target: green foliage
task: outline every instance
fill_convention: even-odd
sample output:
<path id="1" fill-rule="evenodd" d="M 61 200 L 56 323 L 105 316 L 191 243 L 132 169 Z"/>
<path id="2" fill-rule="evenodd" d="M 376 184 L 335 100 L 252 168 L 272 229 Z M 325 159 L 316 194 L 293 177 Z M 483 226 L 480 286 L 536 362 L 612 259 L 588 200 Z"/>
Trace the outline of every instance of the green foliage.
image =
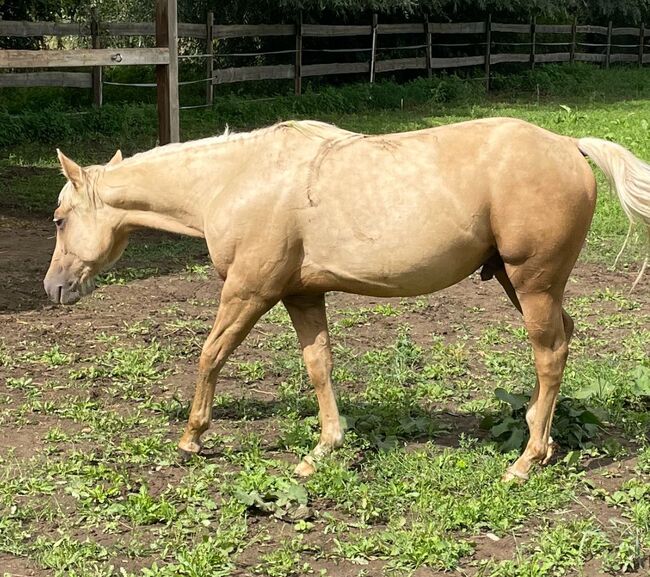
<path id="1" fill-rule="evenodd" d="M 650 446 L 648 446 L 640 453 L 637 465 L 637 469 L 640 473 L 644 473 L 650 475 Z"/>
<path id="2" fill-rule="evenodd" d="M 277 548 L 273 551 L 261 556 L 262 563 L 256 566 L 255 571 L 256 573 L 270 577 L 287 577 L 303 575 L 310 573 L 310 565 L 307 563 L 300 563 L 300 553 L 305 548 L 302 537 L 300 536 L 290 540 L 286 540 Z"/>
<path id="3" fill-rule="evenodd" d="M 556 406 L 551 435 L 556 442 L 569 449 L 588 448 L 602 425 L 602 417 L 596 409 L 588 408 L 572 399 L 560 396 Z M 482 427 L 488 429 L 492 438 L 497 442 L 500 449 L 504 451 L 521 450 L 524 446 L 528 433 L 525 417 L 529 399 L 526 395 L 511 393 L 501 388 L 496 388 L 494 395 L 501 402 L 502 406 L 501 414 L 489 415 L 482 420 Z"/>
<path id="4" fill-rule="evenodd" d="M 76 570 L 83 569 L 96 571 L 102 562 L 108 561 L 108 551 L 100 545 L 87 539 L 83 542 L 73 539 L 66 535 L 58 539 L 52 540 L 42 537 L 38 537 L 33 545 L 38 561 L 45 567 L 54 570 L 57 577 L 61 577 L 75 574 Z"/>
<path id="5" fill-rule="evenodd" d="M 282 0 L 282 6 L 288 9 L 304 9 L 315 15 L 325 9 L 330 10 L 338 14 L 357 14 L 361 12 L 376 11 L 388 14 L 406 15 L 416 17 L 421 14 L 442 15 L 458 20 L 486 12 L 493 12 L 512 17 L 521 18 L 533 14 L 549 17 L 561 18 L 577 12 L 583 17 L 596 17 L 601 19 L 605 16 L 628 16 L 637 18 L 648 12 L 648 3 L 644 0 L 597 0 L 586 5 L 574 0 L 537 0 L 532 3 L 526 0 L 360 0 Z"/>
<path id="6" fill-rule="evenodd" d="M 204 537 L 192 547 L 188 549 L 184 548 L 177 552 L 176 562 L 166 566 L 164 575 L 170 577 L 182 576 L 187 577 L 202 577 L 206 575 L 213 577 L 224 577 L 231 574 L 234 567 L 232 560 L 232 554 L 238 550 L 241 545 L 242 529 L 240 525 L 236 524 L 226 528 L 220 528 L 217 532 Z"/>
<path id="7" fill-rule="evenodd" d="M 616 546 L 614 550 L 605 556 L 603 560 L 603 567 L 612 574 L 617 575 L 633 572 L 641 568 L 641 564 L 643 559 L 638 538 L 632 537 L 626 537 Z"/>
<path id="8" fill-rule="evenodd" d="M 279 478 L 272 486 L 267 488 L 262 495 L 258 490 L 243 490 L 236 487 L 233 492 L 235 498 L 248 508 L 272 515 L 278 518 L 297 521 L 311 516 L 311 510 L 307 507 L 308 499 L 306 490 L 300 484 Z"/>
<path id="9" fill-rule="evenodd" d="M 577 11 L 581 17 L 601 18 L 608 17 L 637 17 L 648 12 L 647 0 L 595 0 L 587 4 L 574 0 L 537 0 L 533 3 L 523 0 L 285 0 L 278 3 L 269 3 L 258 0 L 228 0 L 218 2 L 214 0 L 180 0 L 178 4 L 179 16 L 184 21 L 203 21 L 206 9 L 215 10 L 216 22 L 240 24 L 244 22 L 272 22 L 295 17 L 297 10 L 305 10 L 307 18 L 316 18 L 333 14 L 339 17 L 358 17 L 375 10 L 385 15 L 395 14 L 416 18 L 426 13 L 435 18 L 450 18 L 458 20 L 491 11 L 510 17 L 527 18 L 531 13 L 548 17 L 565 17 Z M 0 7 L 0 15 L 5 19 L 44 19 L 69 18 L 76 19 L 88 17 L 87 7 L 78 0 L 43 0 L 39 2 L 24 2 L 20 0 L 4 0 Z M 134 0 L 101 0 L 99 3 L 104 20 L 119 19 L 139 21 L 153 18 L 153 6 Z"/>
<path id="10" fill-rule="evenodd" d="M 389 566 L 400 569 L 413 569 L 424 566 L 445 570 L 452 570 L 457 566 L 460 558 L 471 554 L 473 548 L 469 543 L 451 538 L 442 531 L 436 522 L 415 522 L 408 530 L 403 531 L 387 530 L 378 537 L 378 555 L 384 555 L 391 559 Z"/>
<path id="11" fill-rule="evenodd" d="M 99 275 L 96 282 L 98 286 L 105 285 L 125 285 L 131 281 L 150 277 L 159 273 L 158 269 L 149 267 L 139 268 L 134 268 L 127 267 L 114 270 L 108 271 Z"/>
<path id="12" fill-rule="evenodd" d="M 593 380 L 574 392 L 573 397 L 577 399 L 588 400 L 607 406 L 617 405 L 621 408 L 629 408 L 633 407 L 641 409 L 650 406 L 650 367 L 643 365 L 638 365 L 629 375 L 629 379 L 622 383 L 616 383 L 600 379 Z"/>
<path id="13" fill-rule="evenodd" d="M 537 543 L 534 549 L 520 552 L 517 559 L 498 562 L 490 561 L 486 565 L 484 574 L 490 577 L 553 577 L 567 574 L 573 570 L 583 566 L 586 561 L 607 551 L 608 545 L 607 535 L 590 520 L 581 520 L 561 523 L 551 528 L 546 528 L 537 535 Z"/>
<path id="14" fill-rule="evenodd" d="M 124 508 L 127 517 L 136 525 L 145 525 L 171 521 L 175 518 L 177 514 L 174 506 L 165 499 L 157 499 L 151 495 L 147 487 L 143 484 L 137 493 L 131 493 L 128 497 Z"/>
<path id="15" fill-rule="evenodd" d="M 119 133 L 126 133 L 135 129 L 148 130 L 154 125 L 156 115 L 155 108 L 151 106 L 140 106 L 131 104 L 127 107 L 108 104 L 99 109 L 91 109 L 83 112 L 73 113 L 62 110 L 50 101 L 49 106 L 39 109 L 27 110 L 19 114 L 3 111 L 0 105 L 0 122 L 5 128 L 0 134 L 0 147 L 5 147 L 21 142 L 37 141 L 54 143 L 71 142 L 96 135 L 113 135 Z"/>

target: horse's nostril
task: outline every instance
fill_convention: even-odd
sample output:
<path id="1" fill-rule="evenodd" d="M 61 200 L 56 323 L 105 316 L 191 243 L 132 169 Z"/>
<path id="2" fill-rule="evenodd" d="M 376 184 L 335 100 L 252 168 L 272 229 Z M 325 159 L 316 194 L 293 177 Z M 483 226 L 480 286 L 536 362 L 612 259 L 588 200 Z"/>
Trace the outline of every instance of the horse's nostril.
<path id="1" fill-rule="evenodd" d="M 58 286 L 57 302 L 60 303 L 62 302 L 62 296 L 63 286 L 61 285 Z"/>

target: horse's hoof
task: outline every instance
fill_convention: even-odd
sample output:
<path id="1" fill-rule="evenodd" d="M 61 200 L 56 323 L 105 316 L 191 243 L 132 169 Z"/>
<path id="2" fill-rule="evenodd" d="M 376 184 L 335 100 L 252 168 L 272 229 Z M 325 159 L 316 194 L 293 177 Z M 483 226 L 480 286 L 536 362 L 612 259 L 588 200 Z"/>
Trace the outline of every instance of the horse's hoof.
<path id="1" fill-rule="evenodd" d="M 179 461 L 182 463 L 186 463 L 190 461 L 193 456 L 197 454 L 189 451 L 187 451 L 179 447 L 178 450 Z"/>
<path id="2" fill-rule="evenodd" d="M 201 444 L 194 442 L 180 443 L 178 447 L 179 458 L 181 462 L 185 462 L 189 461 L 192 457 L 199 454 L 201 450 Z"/>
<path id="3" fill-rule="evenodd" d="M 513 483 L 522 484 L 528 480 L 528 475 L 524 473 L 521 473 L 511 468 L 504 473 L 501 479 L 502 482 L 508 483 L 513 482 Z"/>
<path id="4" fill-rule="evenodd" d="M 311 476 L 316 470 L 316 465 L 314 459 L 309 455 L 302 459 L 300 463 L 295 467 L 294 472 L 295 475 L 303 478 Z"/>

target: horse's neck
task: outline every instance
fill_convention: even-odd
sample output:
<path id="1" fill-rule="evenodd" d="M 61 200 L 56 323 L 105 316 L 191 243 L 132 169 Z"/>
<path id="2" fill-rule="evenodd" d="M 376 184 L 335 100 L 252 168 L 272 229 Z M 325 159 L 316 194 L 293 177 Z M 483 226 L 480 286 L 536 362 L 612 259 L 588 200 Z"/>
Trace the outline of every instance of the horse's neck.
<path id="1" fill-rule="evenodd" d="M 196 236 L 203 236 L 203 229 L 206 207 L 217 192 L 214 180 L 215 167 L 204 167 L 205 171 L 200 170 L 201 163 L 206 162 L 211 152 L 207 150 L 198 158 L 189 150 L 179 149 L 178 151 L 156 154 L 133 161 L 126 161 L 113 167 L 105 172 L 102 187 L 105 191 L 103 200 L 113 207 L 125 210 L 127 224 L 133 228 L 152 228 Z M 192 165 L 192 173 L 187 170 L 188 164 Z"/>

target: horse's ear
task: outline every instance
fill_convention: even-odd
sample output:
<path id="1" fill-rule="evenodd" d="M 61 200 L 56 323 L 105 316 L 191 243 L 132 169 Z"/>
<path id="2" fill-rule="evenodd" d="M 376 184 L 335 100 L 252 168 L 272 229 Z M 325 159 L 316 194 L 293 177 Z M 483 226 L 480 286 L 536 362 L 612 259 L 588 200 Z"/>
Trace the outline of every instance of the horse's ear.
<path id="1" fill-rule="evenodd" d="M 72 183 L 75 188 L 80 189 L 84 184 L 84 173 L 81 167 L 62 153 L 58 148 L 57 150 L 57 155 L 61 165 L 64 176 Z"/>
<path id="2" fill-rule="evenodd" d="M 121 151 L 118 149 L 114 155 L 111 159 L 107 164 L 108 166 L 116 164 L 122 161 L 123 157 Z"/>

